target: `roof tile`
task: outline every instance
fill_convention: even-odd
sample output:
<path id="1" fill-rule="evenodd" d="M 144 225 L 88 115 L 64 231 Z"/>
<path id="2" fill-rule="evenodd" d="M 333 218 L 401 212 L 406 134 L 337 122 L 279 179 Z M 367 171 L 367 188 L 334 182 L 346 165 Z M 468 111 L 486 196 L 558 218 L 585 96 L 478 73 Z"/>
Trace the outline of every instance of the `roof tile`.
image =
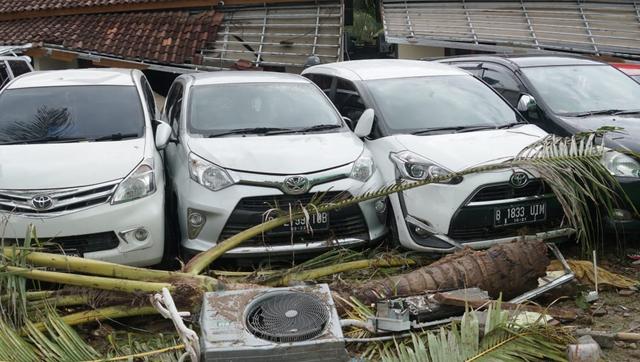
<path id="1" fill-rule="evenodd" d="M 5 21 L 0 22 L 0 44 L 41 43 L 60 45 L 71 50 L 88 51 L 139 60 L 166 62 L 181 64 L 193 62 L 197 52 L 215 38 L 217 28 L 223 17 L 211 11 L 194 14 L 187 11 L 112 13 L 50 17 Z M 185 46 L 186 39 L 198 39 L 194 43 Z M 89 2 L 98 0 L 85 0 Z"/>
<path id="2" fill-rule="evenodd" d="M 83 8 L 118 5 L 123 5 L 147 3 L 160 3 L 174 0 L 2 0 L 0 3 L 0 13 L 14 13 L 34 11 L 52 10 L 78 8 Z"/>

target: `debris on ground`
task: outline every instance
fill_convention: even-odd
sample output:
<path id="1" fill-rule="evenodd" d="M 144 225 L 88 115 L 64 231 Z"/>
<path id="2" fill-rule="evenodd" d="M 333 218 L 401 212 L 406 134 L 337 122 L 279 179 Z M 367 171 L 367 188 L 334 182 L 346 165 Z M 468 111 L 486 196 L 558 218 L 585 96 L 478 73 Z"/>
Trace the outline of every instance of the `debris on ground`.
<path id="1" fill-rule="evenodd" d="M 623 289 L 635 288 L 640 285 L 640 281 L 618 274 L 609 271 L 599 266 L 597 268 L 597 276 L 598 284 Z M 575 276 L 582 284 L 589 285 L 595 285 L 595 275 L 592 261 L 586 260 L 566 260 Z M 562 266 L 559 261 L 553 260 L 547 269 L 551 271 L 562 270 Z"/>

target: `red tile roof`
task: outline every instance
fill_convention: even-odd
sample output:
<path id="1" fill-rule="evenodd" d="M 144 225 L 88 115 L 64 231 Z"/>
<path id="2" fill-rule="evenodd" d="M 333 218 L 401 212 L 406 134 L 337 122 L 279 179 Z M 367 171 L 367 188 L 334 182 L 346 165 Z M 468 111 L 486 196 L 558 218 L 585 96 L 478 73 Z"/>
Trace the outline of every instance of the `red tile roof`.
<path id="1" fill-rule="evenodd" d="M 193 15 L 187 11 L 165 11 L 156 12 L 111 13 L 49 17 L 6 21 L 0 22 L 0 44 L 9 44 L 40 43 L 60 45 L 66 49 L 92 52 L 119 57 L 131 60 L 143 60 L 176 64 L 193 63 L 200 64 L 198 53 L 208 43 L 215 41 L 217 27 L 222 19 L 222 13 L 208 11 Z M 68 2 L 92 3 L 114 1 L 144 1 L 142 0 L 72 0 Z M 42 0 L 51 3 L 64 1 Z M 40 1 L 34 0 L 23 3 L 35 3 Z"/>
<path id="2" fill-rule="evenodd" d="M 103 6 L 124 5 L 146 3 L 159 3 L 172 1 L 174 0 L 0 0 L 0 13 L 26 12 L 31 11 L 51 10 L 96 7 Z"/>

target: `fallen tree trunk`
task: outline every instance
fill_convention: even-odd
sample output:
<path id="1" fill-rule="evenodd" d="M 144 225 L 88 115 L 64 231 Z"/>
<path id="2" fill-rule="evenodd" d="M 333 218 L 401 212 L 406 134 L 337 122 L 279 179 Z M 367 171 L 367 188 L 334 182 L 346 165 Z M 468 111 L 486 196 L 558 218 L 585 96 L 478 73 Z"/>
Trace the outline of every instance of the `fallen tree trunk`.
<path id="1" fill-rule="evenodd" d="M 483 251 L 474 251 L 466 249 L 445 257 L 430 265 L 416 270 L 409 273 L 372 281 L 349 288 L 338 288 L 343 296 L 352 296 L 365 303 L 372 303 L 378 300 L 395 296 L 416 295 L 431 291 L 458 289 L 477 287 L 488 292 L 491 297 L 498 298 L 501 294 L 505 300 L 523 293 L 538 286 L 538 278 L 544 276 L 550 261 L 547 255 L 547 248 L 543 241 L 525 241 L 499 245 Z"/>

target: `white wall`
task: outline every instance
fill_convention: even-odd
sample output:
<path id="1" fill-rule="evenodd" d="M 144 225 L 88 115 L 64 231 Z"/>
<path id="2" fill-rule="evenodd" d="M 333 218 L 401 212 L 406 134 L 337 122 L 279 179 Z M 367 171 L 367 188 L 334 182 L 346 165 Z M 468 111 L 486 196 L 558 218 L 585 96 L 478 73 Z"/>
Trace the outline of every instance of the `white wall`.
<path id="1" fill-rule="evenodd" d="M 432 57 L 445 57 L 445 48 L 440 48 L 416 45 L 398 44 L 398 59 L 418 59 Z"/>
<path id="2" fill-rule="evenodd" d="M 53 59 L 46 57 L 39 57 L 34 59 L 34 70 L 51 70 L 70 69 L 74 69 L 78 68 L 78 64 L 77 60 L 70 61 L 70 62 Z"/>

